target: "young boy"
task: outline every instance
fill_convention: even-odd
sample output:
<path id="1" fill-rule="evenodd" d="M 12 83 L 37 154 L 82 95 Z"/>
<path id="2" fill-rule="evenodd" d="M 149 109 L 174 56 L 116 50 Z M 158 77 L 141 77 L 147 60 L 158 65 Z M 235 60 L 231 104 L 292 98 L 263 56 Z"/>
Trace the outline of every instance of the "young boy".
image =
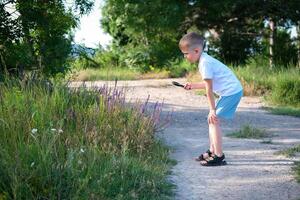
<path id="1" fill-rule="evenodd" d="M 204 153 L 199 156 L 196 160 L 200 162 L 201 165 L 206 166 L 217 166 L 226 164 L 225 160 L 225 156 L 222 149 L 222 133 L 220 127 L 220 119 L 232 119 L 243 94 L 243 89 L 240 82 L 228 67 L 216 59 L 203 52 L 204 44 L 204 38 L 196 33 L 192 32 L 183 36 L 179 42 L 179 46 L 186 59 L 191 63 L 195 63 L 199 61 L 198 67 L 203 80 L 203 82 L 197 83 L 186 83 L 184 88 L 188 90 L 195 89 L 205 89 L 210 111 L 208 115 L 209 137 L 210 148 Z M 213 93 L 219 94 L 219 98 L 215 103 Z"/>

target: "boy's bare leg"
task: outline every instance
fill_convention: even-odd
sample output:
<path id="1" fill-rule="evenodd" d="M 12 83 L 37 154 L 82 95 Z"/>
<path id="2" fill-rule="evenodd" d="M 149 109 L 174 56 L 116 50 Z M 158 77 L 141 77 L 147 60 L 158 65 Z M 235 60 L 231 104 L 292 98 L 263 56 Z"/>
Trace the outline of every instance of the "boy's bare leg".
<path id="1" fill-rule="evenodd" d="M 209 150 L 212 154 L 213 156 L 214 154 L 214 150 L 212 142 L 210 135 L 209 133 Z M 210 157 L 212 155 L 208 154 L 210 153 L 204 152 L 202 155 L 204 159 L 206 159 Z"/>
<path id="2" fill-rule="evenodd" d="M 222 134 L 220 126 L 220 123 L 218 122 L 219 123 L 209 124 L 209 128 L 210 142 L 212 145 L 213 150 L 214 154 L 220 157 L 223 155 L 222 146 Z"/>
<path id="3" fill-rule="evenodd" d="M 214 149 L 212 141 L 211 134 L 209 134 L 209 149 L 212 154 L 213 156 L 214 154 Z M 209 155 L 206 151 L 203 155 L 204 159 L 205 159 L 210 157 L 210 153 Z"/>
<path id="4" fill-rule="evenodd" d="M 212 154 L 214 154 L 215 150 L 214 151 L 214 146 L 212 140 L 212 138 L 209 130 L 209 147 L 210 145 L 209 149 Z"/>

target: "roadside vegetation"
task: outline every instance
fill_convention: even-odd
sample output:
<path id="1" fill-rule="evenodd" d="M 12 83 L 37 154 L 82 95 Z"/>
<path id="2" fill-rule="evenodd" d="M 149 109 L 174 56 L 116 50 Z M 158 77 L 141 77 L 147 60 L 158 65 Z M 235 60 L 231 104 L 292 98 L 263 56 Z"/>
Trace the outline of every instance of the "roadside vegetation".
<path id="1" fill-rule="evenodd" d="M 89 89 L 85 88 L 70 89 L 62 82 L 73 80 L 85 81 L 104 80 L 130 80 L 135 79 L 188 77 L 196 80 L 197 67 L 184 61 L 178 47 L 178 40 L 187 32 L 193 31 L 203 34 L 206 40 L 208 53 L 219 59 L 234 70 L 244 86 L 246 95 L 255 95 L 264 97 L 274 113 L 299 116 L 300 104 L 300 44 L 299 13 L 300 1 L 285 1 L 278 12 L 278 1 L 205 1 L 175 1 L 157 0 L 153 1 L 105 0 L 100 8 L 94 7 L 95 0 L 56 0 L 38 1 L 0 0 L 0 7 L 0 154 L 0 199 L 160 199 L 169 199 L 173 185 L 165 179 L 172 161 L 168 159 L 169 150 L 154 137 L 156 132 L 164 121 L 159 120 L 161 105 L 156 104 L 152 110 L 146 109 L 148 103 L 130 105 L 126 104 L 123 92 L 105 87 Z M 74 32 L 79 27 L 81 18 L 91 12 L 94 8 L 102 15 L 101 28 L 113 38 L 111 44 L 105 48 L 100 45 L 93 49 L 74 42 Z M 255 133 L 254 138 L 259 131 L 247 127 L 241 133 Z M 293 29 L 297 34 L 290 34 Z"/>
<path id="2" fill-rule="evenodd" d="M 168 157 L 169 149 L 154 138 L 156 133 L 168 122 L 168 118 L 161 119 L 160 113 L 162 108 L 160 103 L 153 105 L 154 109 L 148 109 L 148 102 L 129 105 L 125 103 L 125 95 L 123 91 L 105 87 L 90 89 L 85 88 L 69 89 L 63 84 L 48 85 L 44 82 L 34 81 L 20 82 L 16 80 L 8 80 L 0 84 L 0 130 L 1 136 L 0 147 L 0 199 L 154 199 L 167 199 L 171 197 L 173 185 L 167 181 L 166 177 L 173 162 Z"/>
<path id="3" fill-rule="evenodd" d="M 270 137 L 270 134 L 267 133 L 266 130 L 253 127 L 249 125 L 244 125 L 240 130 L 236 131 L 226 135 L 226 136 L 236 138 L 241 138 L 254 139 L 258 139 Z"/>

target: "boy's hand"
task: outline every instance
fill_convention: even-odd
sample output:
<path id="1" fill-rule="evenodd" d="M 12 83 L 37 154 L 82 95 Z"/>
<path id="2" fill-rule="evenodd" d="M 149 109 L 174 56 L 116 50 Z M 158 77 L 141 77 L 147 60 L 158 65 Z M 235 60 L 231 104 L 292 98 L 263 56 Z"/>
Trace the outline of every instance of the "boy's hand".
<path id="1" fill-rule="evenodd" d="M 218 124 L 219 122 L 219 120 L 216 114 L 216 110 L 210 110 L 208 117 L 208 123 L 211 124 Z"/>
<path id="2" fill-rule="evenodd" d="M 187 83 L 184 85 L 184 89 L 189 90 L 193 89 L 192 88 L 192 83 Z"/>

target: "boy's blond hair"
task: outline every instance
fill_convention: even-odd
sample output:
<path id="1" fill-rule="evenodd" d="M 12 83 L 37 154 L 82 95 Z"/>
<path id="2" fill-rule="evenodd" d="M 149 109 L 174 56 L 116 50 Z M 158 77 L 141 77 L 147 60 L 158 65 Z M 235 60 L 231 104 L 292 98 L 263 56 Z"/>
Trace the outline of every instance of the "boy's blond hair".
<path id="1" fill-rule="evenodd" d="M 194 32 L 191 32 L 186 34 L 180 39 L 179 43 L 179 47 L 180 49 L 184 48 L 188 48 L 189 49 L 195 47 L 201 47 L 199 48 L 204 49 L 205 45 L 205 38 L 200 35 Z"/>

